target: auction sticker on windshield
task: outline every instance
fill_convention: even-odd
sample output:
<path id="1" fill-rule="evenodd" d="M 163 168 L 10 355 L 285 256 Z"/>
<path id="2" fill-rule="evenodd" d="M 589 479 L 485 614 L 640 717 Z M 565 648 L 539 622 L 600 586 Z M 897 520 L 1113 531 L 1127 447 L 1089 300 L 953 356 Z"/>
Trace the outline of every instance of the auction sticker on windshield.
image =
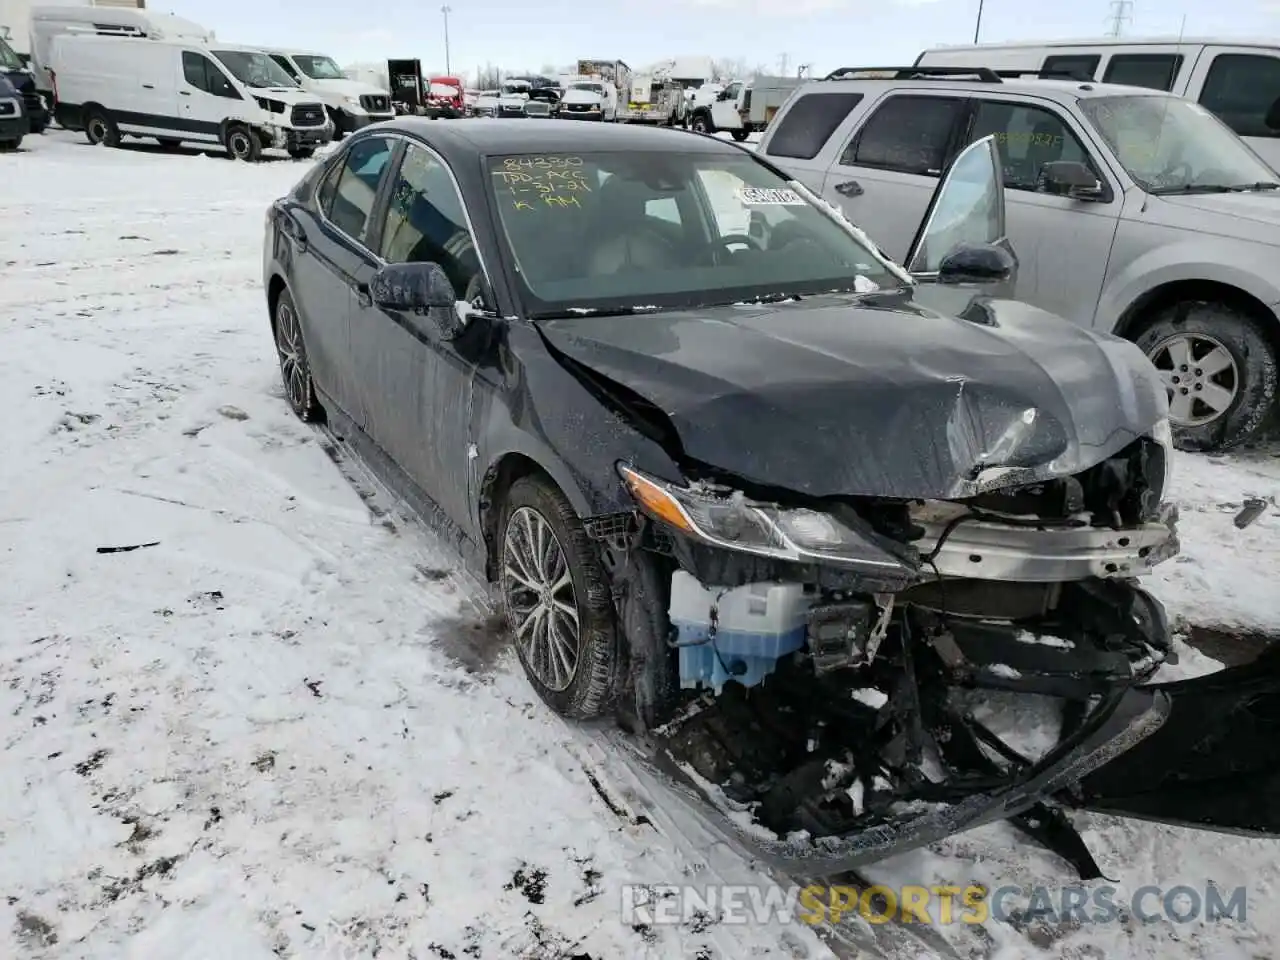
<path id="1" fill-rule="evenodd" d="M 736 191 L 737 198 L 745 205 L 792 205 L 803 206 L 807 203 L 799 194 L 792 190 L 779 188 L 762 188 L 745 186 Z"/>

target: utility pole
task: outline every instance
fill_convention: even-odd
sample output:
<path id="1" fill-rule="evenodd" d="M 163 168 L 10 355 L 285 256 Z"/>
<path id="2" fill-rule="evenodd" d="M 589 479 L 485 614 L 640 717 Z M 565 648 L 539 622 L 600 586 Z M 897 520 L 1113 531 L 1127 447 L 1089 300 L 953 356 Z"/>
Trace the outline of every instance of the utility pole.
<path id="1" fill-rule="evenodd" d="M 979 43 L 979 38 L 984 7 L 984 0 L 979 0 L 975 24 L 974 37 L 973 41 L 975 45 Z"/>
<path id="2" fill-rule="evenodd" d="M 789 59 L 788 54 L 784 52 L 779 56 L 780 71 L 779 76 L 787 76 L 787 68 Z"/>
<path id="3" fill-rule="evenodd" d="M 444 39 L 446 62 L 446 74 L 452 76 L 450 56 L 450 47 L 449 38 L 448 19 L 451 12 L 451 7 L 446 4 L 441 9 L 444 21 Z"/>
<path id="4" fill-rule="evenodd" d="M 1125 24 L 1132 20 L 1133 0 L 1111 0 L 1110 28 L 1107 35 L 1114 37 L 1120 37 Z"/>

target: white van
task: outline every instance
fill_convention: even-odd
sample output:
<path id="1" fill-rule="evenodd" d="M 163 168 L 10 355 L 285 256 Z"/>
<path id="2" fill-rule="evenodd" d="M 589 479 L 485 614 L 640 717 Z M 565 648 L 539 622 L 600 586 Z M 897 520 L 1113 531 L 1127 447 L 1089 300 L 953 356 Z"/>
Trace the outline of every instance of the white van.
<path id="1" fill-rule="evenodd" d="M 322 103 L 299 87 L 261 50 L 216 43 L 208 47 L 194 43 L 86 34 L 65 34 L 51 39 L 49 64 L 55 87 L 55 116 L 66 129 L 84 130 L 90 143 L 116 146 L 124 136 L 152 137 L 169 146 L 183 142 L 223 145 L 236 160 L 256 161 L 264 148 L 284 149 L 294 158 L 306 158 L 332 139 L 333 129 Z"/>
<path id="2" fill-rule="evenodd" d="M 1102 39 L 1025 42 L 942 47 L 925 50 L 916 60 L 915 66 L 987 67 L 996 70 L 1040 71 L 1167 91 L 1200 104 L 1213 113 L 1244 139 L 1273 168 L 1280 172 L 1280 125 L 1272 126 L 1267 121 L 1280 123 L 1280 47 L 1274 42 L 1227 38 Z"/>
<path id="3" fill-rule="evenodd" d="M 580 119 L 612 122 L 616 120 L 618 103 L 618 92 L 614 84 L 601 78 L 584 76 L 574 80 L 567 85 L 561 103 L 560 117 L 566 119 Z"/>
<path id="4" fill-rule="evenodd" d="M 332 58 L 315 52 L 262 48 L 303 89 L 318 98 L 324 103 L 335 128 L 335 140 L 370 124 L 395 119 L 389 90 L 350 78 Z"/>

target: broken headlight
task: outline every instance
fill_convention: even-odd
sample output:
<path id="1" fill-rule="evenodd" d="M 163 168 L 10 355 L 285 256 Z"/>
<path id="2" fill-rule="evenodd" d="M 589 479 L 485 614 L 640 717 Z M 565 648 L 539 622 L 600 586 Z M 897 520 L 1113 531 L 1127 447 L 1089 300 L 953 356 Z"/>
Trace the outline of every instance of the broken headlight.
<path id="1" fill-rule="evenodd" d="M 743 552 L 794 562 L 820 562 L 860 568 L 870 571 L 901 575 L 910 571 L 909 567 L 834 515 L 805 508 L 785 508 L 775 504 L 752 501 L 739 492 L 726 496 L 672 485 L 621 463 L 617 466 L 623 482 L 644 514 L 692 538 L 723 549 Z"/>

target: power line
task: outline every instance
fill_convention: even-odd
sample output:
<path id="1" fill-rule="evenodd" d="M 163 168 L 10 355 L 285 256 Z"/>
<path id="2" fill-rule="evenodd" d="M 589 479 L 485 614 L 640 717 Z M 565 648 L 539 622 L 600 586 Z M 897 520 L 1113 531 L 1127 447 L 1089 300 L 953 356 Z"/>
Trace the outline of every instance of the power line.
<path id="1" fill-rule="evenodd" d="M 1111 12 L 1109 17 L 1110 23 L 1108 34 L 1113 37 L 1121 36 L 1124 26 L 1133 20 L 1133 0 L 1111 0 L 1110 6 Z"/>

